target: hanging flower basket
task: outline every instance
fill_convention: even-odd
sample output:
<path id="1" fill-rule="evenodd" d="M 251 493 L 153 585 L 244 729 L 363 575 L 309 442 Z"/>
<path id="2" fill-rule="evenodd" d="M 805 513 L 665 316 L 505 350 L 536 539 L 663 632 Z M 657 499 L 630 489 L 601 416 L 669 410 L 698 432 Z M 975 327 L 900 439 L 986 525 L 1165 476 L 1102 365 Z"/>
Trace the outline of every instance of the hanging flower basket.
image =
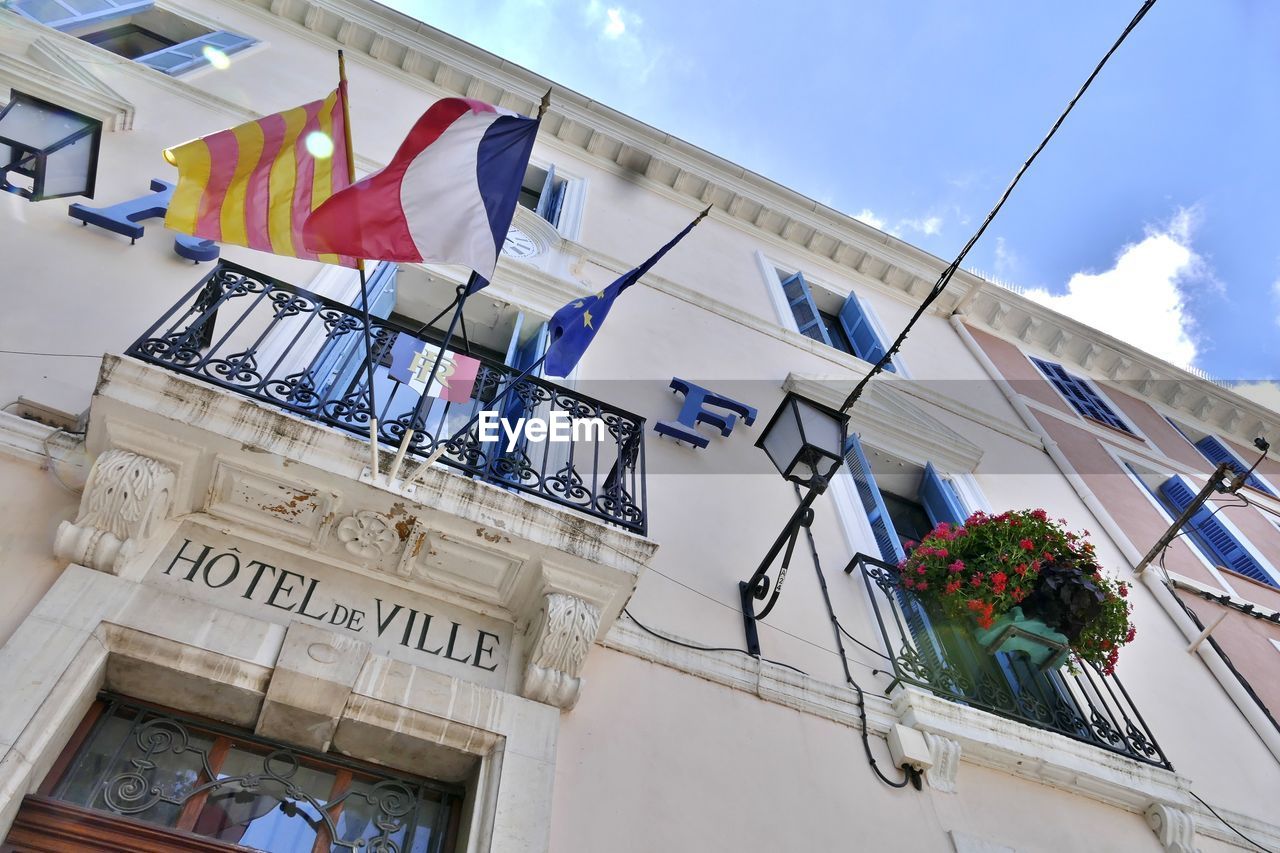
<path id="1" fill-rule="evenodd" d="M 961 526 L 939 524 L 899 566 L 902 587 L 911 591 L 930 609 L 976 626 L 978 642 L 989 651 L 1025 652 L 1035 665 L 1050 669 L 1061 665 L 1070 656 L 1099 666 L 1109 674 L 1114 670 L 1120 647 L 1133 640 L 1136 631 L 1129 621 L 1128 585 L 1105 576 L 1097 562 L 1094 546 L 1083 535 L 1064 530 L 1065 520 L 1051 521 L 1043 509 L 1005 512 L 994 517 L 978 511 Z"/>

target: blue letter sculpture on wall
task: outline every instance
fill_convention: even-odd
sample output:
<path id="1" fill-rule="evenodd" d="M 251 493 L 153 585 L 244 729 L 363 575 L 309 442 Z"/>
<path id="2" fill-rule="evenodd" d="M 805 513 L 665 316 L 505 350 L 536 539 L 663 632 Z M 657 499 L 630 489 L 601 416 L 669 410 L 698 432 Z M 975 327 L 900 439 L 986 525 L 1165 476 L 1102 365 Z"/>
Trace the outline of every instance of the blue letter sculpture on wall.
<path id="1" fill-rule="evenodd" d="M 719 429 L 722 436 L 729 436 L 736 422 L 736 417 L 741 416 L 745 424 L 752 425 L 757 417 L 756 409 L 679 378 L 673 378 L 670 384 L 671 388 L 685 395 L 685 401 L 675 422 L 662 421 L 655 423 L 654 430 L 660 434 L 689 443 L 698 448 L 706 448 L 710 441 L 695 429 L 699 423 L 707 424 Z M 732 414 L 724 414 L 708 411 L 706 406 L 729 410 Z"/>
<path id="2" fill-rule="evenodd" d="M 165 216 L 174 191 L 174 184 L 152 178 L 150 185 L 151 193 L 107 207 L 92 207 L 76 203 L 71 204 L 68 209 L 68 215 L 86 225 L 92 224 L 130 238 L 133 243 L 144 234 L 144 226 L 136 224 L 145 220 Z M 179 256 L 197 263 L 212 260 L 218 257 L 220 250 L 215 241 L 179 234 L 175 236 L 174 250 Z"/>

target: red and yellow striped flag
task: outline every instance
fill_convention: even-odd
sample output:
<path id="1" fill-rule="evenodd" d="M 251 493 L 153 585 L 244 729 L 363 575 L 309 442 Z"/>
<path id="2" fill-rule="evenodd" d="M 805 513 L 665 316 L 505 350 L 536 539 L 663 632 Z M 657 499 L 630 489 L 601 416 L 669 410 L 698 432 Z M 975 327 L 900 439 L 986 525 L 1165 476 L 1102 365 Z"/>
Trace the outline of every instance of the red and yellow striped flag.
<path id="1" fill-rule="evenodd" d="M 345 128 L 345 80 L 327 98 L 252 121 L 166 150 L 165 159 L 179 169 L 179 179 L 164 221 L 167 228 L 202 238 L 278 254 L 354 267 L 359 261 L 346 256 L 308 252 L 302 241 L 302 227 L 308 215 L 331 195 L 350 184 Z"/>

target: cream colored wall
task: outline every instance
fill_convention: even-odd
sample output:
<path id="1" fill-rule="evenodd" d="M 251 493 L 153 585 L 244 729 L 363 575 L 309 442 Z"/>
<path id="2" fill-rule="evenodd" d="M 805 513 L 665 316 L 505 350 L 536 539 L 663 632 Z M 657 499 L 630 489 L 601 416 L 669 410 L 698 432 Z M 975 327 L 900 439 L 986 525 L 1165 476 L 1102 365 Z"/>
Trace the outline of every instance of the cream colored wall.
<path id="1" fill-rule="evenodd" d="M 664 667 L 606 650 L 596 650 L 586 669 L 594 687 L 572 713 L 562 718 L 552 824 L 552 849 L 568 851 L 737 850 L 819 851 L 852 849 L 882 851 L 952 851 L 947 833 L 953 830 L 1028 853 L 1075 850 L 1104 851 L 1156 851 L 1160 849 L 1141 816 L 1105 807 L 1089 799 L 965 763 L 959 773 L 960 794 L 891 789 L 873 777 L 855 729 L 761 701 L 748 694 L 678 674 Z M 879 760 L 887 765 L 883 742 L 876 741 Z"/>
<path id="2" fill-rule="evenodd" d="M 589 657 L 583 700 L 561 719 L 552 842 L 554 850 L 652 849 L 947 849 L 946 830 L 955 829 L 1025 850 L 1158 850 L 1141 816 L 966 762 L 959 795 L 891 790 L 872 779 L 854 730 L 598 646 Z M 683 298 L 642 283 L 622 298 L 579 371 L 579 386 L 655 421 L 675 418 L 682 400 L 665 388 L 673 375 L 709 386 L 759 408 L 761 419 L 700 451 L 648 434 L 650 535 L 663 544 L 628 607 L 650 626 L 706 645 L 742 646 L 737 583 L 750 575 L 796 501 L 754 444 L 789 374 L 855 379 L 841 360 L 782 333 L 754 252 L 864 296 L 892 335 L 915 307 L 905 296 L 714 214 L 656 268 L 656 276 L 708 298 Z M 211 267 L 180 261 L 157 220 L 137 246 L 97 228 L 80 229 L 59 200 L 35 205 L 7 196 L 0 203 L 0 242 L 12 285 L 24 294 L 0 320 L 5 348 L 85 353 L 120 352 Z M 1182 637 L 1144 591 L 1134 595 L 1140 639 L 1122 658 L 1121 676 L 1176 768 L 1207 798 L 1262 817 L 1272 812 L 1280 771 L 1200 662 L 1181 653 Z M 925 316 L 902 353 L 915 378 L 985 415 L 974 421 L 916 402 L 984 451 L 975 478 L 993 508 L 1041 506 L 1091 531 L 1107 566 L 1125 561 L 1045 453 L 986 424 L 987 417 L 1016 425 L 1017 416 L 942 317 Z M 245 116 L 146 73 L 108 63 L 99 70 L 105 81 L 139 106 L 134 130 L 104 136 L 98 206 L 142 194 L 150 177 L 173 179 L 158 153 L 165 146 L 242 121 Z M 252 113 L 274 111 L 327 93 L 334 76 L 332 48 L 244 9 L 209 2 L 203 12 L 265 42 L 221 72 L 203 71 L 189 82 Z M 534 153 L 588 179 L 581 245 L 625 265 L 641 261 L 687 222 L 696 208 L 651 190 L 642 178 L 544 139 Z M 0 636 L 6 636 L 57 571 L 48 554 L 55 522 L 74 513 L 74 501 L 58 495 L 33 464 L 0 458 L 5 487 L 33 495 L 27 507 L 0 520 L 0 572 L 20 590 L 0 617 Z M 806 540 L 802 535 L 781 603 L 760 629 L 764 653 L 834 685 L 844 682 Z M 350 70 L 356 149 L 372 161 L 385 161 L 431 92 L 354 56 Z M 837 614 L 865 643 L 879 644 L 860 580 L 840 572 L 856 548 L 875 553 L 872 543 L 839 518 L 830 495 L 817 503 L 813 533 Z M 97 372 L 94 360 L 0 356 L 0 398 L 25 395 L 74 412 L 87 406 Z M 315 266 L 230 247 L 223 256 L 305 286 Z M 974 332 L 1012 379 L 1039 380 L 1012 346 Z M 854 674 L 870 691 L 883 692 L 888 678 L 870 671 L 884 662 L 862 649 L 850 648 Z M 618 274 L 588 260 L 577 277 L 597 289 Z M 1043 382 L 1026 393 L 1066 413 L 1060 399 Z M 735 319 L 711 301 L 745 312 Z"/>

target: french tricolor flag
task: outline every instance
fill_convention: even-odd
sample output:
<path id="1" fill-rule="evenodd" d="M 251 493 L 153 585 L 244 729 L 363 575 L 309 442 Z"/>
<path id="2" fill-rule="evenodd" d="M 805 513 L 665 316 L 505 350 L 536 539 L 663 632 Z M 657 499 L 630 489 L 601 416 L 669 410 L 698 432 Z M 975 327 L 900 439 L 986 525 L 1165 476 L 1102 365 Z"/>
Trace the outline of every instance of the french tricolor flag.
<path id="1" fill-rule="evenodd" d="M 491 278 L 514 212 L 539 122 L 470 98 L 446 98 L 435 103 L 421 116 L 387 166 L 331 196 L 312 212 L 303 228 L 304 245 L 312 251 L 394 262 L 432 262 L 465 265 L 486 279 Z"/>

